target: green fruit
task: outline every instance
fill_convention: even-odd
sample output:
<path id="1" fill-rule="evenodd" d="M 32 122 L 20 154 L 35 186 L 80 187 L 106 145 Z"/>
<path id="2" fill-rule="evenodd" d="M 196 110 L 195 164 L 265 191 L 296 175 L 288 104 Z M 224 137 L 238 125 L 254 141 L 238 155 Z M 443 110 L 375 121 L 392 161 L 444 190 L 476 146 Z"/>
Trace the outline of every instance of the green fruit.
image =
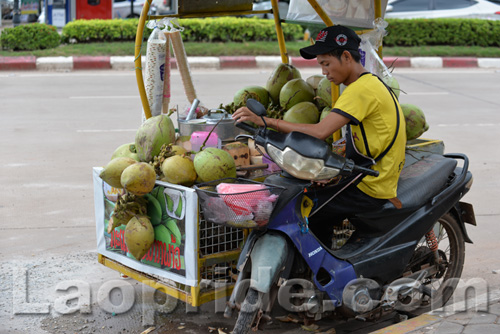
<path id="1" fill-rule="evenodd" d="M 162 209 L 160 204 L 156 198 L 151 194 L 147 194 L 145 195 L 144 195 L 148 202 L 147 207 L 147 214 L 149 217 L 151 221 L 152 225 L 157 225 L 161 223 L 162 219 Z"/>
<path id="2" fill-rule="evenodd" d="M 306 79 L 306 82 L 315 90 L 317 89 L 320 81 L 326 77 L 323 75 L 312 75 Z"/>
<path id="3" fill-rule="evenodd" d="M 153 189 L 152 194 L 157 200 L 159 202 L 162 212 L 162 222 L 166 220 L 168 218 L 166 206 L 166 201 L 164 193 L 164 188 L 159 186 L 158 186 Z"/>
<path id="4" fill-rule="evenodd" d="M 150 249 L 154 242 L 154 229 L 148 217 L 144 216 L 134 216 L 128 223 L 125 230 L 125 243 L 127 246 L 129 252 L 133 255 L 135 259 L 140 260 Z"/>
<path id="5" fill-rule="evenodd" d="M 179 197 L 179 200 L 177 208 L 175 212 L 176 217 L 181 217 L 182 213 L 183 206 L 182 197 Z"/>
<path id="6" fill-rule="evenodd" d="M 133 159 L 137 161 L 140 161 L 136 152 L 135 143 L 127 143 L 129 144 L 124 144 L 118 147 L 113 153 L 111 157 L 111 159 L 113 159 L 117 157 L 128 157 Z"/>
<path id="7" fill-rule="evenodd" d="M 221 149 L 213 148 L 209 147 L 196 154 L 194 160 L 194 167 L 197 174 L 203 182 L 207 182 L 224 178 L 236 178 L 236 168 L 234 159 L 229 153 Z"/>
<path id="8" fill-rule="evenodd" d="M 330 81 L 325 77 L 319 83 L 316 92 L 317 97 L 316 102 L 319 108 L 319 109 L 323 109 L 325 107 L 332 107 L 332 86 Z"/>
<path id="9" fill-rule="evenodd" d="M 289 81 L 294 79 L 301 78 L 301 75 L 298 69 L 292 65 L 288 64 L 281 63 L 277 67 L 272 73 L 268 79 L 265 87 L 269 94 L 273 103 L 277 105 L 279 102 L 279 98 L 280 92 L 283 86 Z"/>
<path id="10" fill-rule="evenodd" d="M 423 133 L 429 129 L 429 126 L 426 121 L 425 116 L 422 110 L 418 107 L 414 105 L 410 104 L 400 104 L 405 118 L 406 124 L 406 132 L 407 140 L 412 140 L 420 137 Z"/>
<path id="11" fill-rule="evenodd" d="M 175 247 L 181 246 L 180 245 L 182 241 L 182 235 L 180 229 L 179 229 L 177 224 L 177 220 L 173 219 L 174 218 L 169 218 L 165 223 L 166 228 L 171 232 L 171 244 Z"/>
<path id="12" fill-rule="evenodd" d="M 295 105 L 301 102 L 313 102 L 315 94 L 313 89 L 305 80 L 301 79 L 294 79 L 287 82 L 282 88 L 280 92 L 279 98 L 281 107 L 288 110 Z"/>
<path id="13" fill-rule="evenodd" d="M 111 186 L 117 188 L 123 188 L 121 181 L 121 176 L 124 170 L 128 167 L 138 162 L 133 159 L 126 157 L 119 157 L 114 159 L 113 159 L 104 167 L 99 176 L 100 176 L 102 180 Z"/>
<path id="14" fill-rule="evenodd" d="M 123 187 L 129 192 L 139 196 L 142 196 L 152 191 L 155 185 L 156 179 L 156 174 L 153 167 L 147 163 L 143 162 L 137 162 L 125 169 L 121 175 L 121 179 L 120 180 Z"/>
<path id="15" fill-rule="evenodd" d="M 174 208 L 173 207 L 174 203 L 172 199 L 168 194 L 164 194 L 164 196 L 166 200 L 166 204 L 167 212 L 173 212 Z"/>
<path id="16" fill-rule="evenodd" d="M 163 175 L 162 180 L 174 184 L 183 185 L 189 187 L 193 185 L 197 177 L 193 162 L 192 160 L 186 157 L 179 155 L 174 155 L 164 160 L 161 166 L 161 170 Z"/>
<path id="17" fill-rule="evenodd" d="M 311 102 L 300 102 L 288 110 L 284 115 L 283 120 L 294 123 L 300 123 L 313 124 L 318 122 L 319 116 L 319 112 L 315 104 Z"/>
<path id="18" fill-rule="evenodd" d="M 159 115 L 147 119 L 139 128 L 136 133 L 135 144 L 139 160 L 145 162 L 151 162 L 160 152 L 163 144 L 170 144 L 175 142 L 175 129 L 172 121 L 168 115 Z"/>
<path id="19" fill-rule="evenodd" d="M 169 229 L 164 225 L 162 224 L 158 225 L 154 228 L 155 237 L 155 240 L 157 240 L 166 244 L 167 245 L 169 245 L 171 242 L 171 233 Z"/>
<path id="20" fill-rule="evenodd" d="M 248 86 L 237 91 L 233 99 L 236 106 L 241 106 L 246 105 L 247 98 L 251 98 L 257 100 L 265 106 L 269 105 L 269 93 L 264 87 L 258 86 Z"/>
<path id="21" fill-rule="evenodd" d="M 400 93 L 400 86 L 398 82 L 395 77 L 391 75 L 392 76 L 385 76 L 383 79 L 383 80 L 386 84 L 388 86 L 392 89 L 395 94 L 397 99 L 399 99 Z"/>

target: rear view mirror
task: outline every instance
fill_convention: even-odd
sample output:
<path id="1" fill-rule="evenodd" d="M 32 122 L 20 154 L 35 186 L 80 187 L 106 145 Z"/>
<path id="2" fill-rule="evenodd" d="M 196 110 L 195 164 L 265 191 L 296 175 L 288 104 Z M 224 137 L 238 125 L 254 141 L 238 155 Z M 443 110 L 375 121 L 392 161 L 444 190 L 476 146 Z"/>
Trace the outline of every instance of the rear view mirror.
<path id="1" fill-rule="evenodd" d="M 261 116 L 265 116 L 267 113 L 265 106 L 258 101 L 254 99 L 249 98 L 246 102 L 246 106 L 253 112 L 257 115 L 263 117 Z"/>

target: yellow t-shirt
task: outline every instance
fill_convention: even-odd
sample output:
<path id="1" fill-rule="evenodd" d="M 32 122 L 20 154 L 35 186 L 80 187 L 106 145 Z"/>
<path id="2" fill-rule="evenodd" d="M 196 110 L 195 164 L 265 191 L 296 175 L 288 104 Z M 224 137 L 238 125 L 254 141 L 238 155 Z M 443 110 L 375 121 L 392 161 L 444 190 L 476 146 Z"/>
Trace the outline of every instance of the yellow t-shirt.
<path id="1" fill-rule="evenodd" d="M 390 92 L 376 76 L 366 72 L 354 82 L 347 86 L 335 104 L 333 111 L 349 118 L 353 139 L 357 150 L 362 154 L 375 159 L 391 144 L 396 132 L 397 119 L 395 104 Z M 396 99 L 399 112 L 399 130 L 395 142 L 385 156 L 370 168 L 379 171 L 379 177 L 365 176 L 357 186 L 362 191 L 372 197 L 382 199 L 390 199 L 397 196 L 397 182 L 405 161 L 406 128 L 404 116 L 400 106 Z"/>

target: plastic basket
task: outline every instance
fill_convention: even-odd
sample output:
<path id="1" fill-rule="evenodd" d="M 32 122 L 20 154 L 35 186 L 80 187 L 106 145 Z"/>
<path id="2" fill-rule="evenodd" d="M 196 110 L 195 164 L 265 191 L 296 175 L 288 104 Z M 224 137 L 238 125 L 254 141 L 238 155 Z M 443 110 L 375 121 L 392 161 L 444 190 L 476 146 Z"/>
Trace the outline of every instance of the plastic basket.
<path id="1" fill-rule="evenodd" d="M 246 179 L 234 178 L 226 178 L 196 185 L 195 188 L 199 198 L 199 202 L 205 218 L 208 222 L 239 228 L 263 228 L 267 225 L 280 195 L 284 188 L 278 186 L 270 185 Z M 236 191 L 232 192 L 231 189 L 252 189 L 249 191 Z"/>

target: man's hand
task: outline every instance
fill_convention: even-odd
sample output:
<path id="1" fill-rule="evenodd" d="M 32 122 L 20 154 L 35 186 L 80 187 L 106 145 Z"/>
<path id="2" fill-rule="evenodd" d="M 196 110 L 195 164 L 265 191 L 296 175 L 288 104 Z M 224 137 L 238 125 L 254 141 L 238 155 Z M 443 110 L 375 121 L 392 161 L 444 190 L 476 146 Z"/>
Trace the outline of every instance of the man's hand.
<path id="1" fill-rule="evenodd" d="M 252 122 L 259 126 L 264 126 L 264 123 L 261 118 L 255 114 L 246 107 L 241 107 L 232 114 L 232 118 L 237 122 Z"/>

